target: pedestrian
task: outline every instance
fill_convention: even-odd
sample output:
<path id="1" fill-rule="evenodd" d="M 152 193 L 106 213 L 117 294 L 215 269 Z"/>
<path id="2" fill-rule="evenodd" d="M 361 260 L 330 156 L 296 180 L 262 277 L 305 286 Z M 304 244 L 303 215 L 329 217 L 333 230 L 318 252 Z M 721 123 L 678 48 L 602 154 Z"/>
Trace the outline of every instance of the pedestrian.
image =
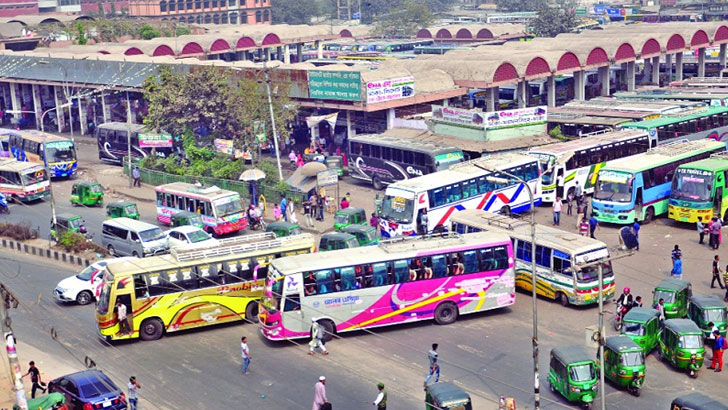
<path id="1" fill-rule="evenodd" d="M 312 197 L 310 196 L 308 200 L 304 202 L 303 203 L 303 210 L 306 222 L 307 227 L 313 227 L 313 220 L 311 214 L 311 205 Z"/>
<path id="2" fill-rule="evenodd" d="M 129 380 L 128 387 L 129 394 L 128 397 L 130 406 L 129 410 L 136 410 L 138 401 L 138 391 L 141 387 L 137 380 L 136 380 L 135 376 L 131 376 Z"/>
<path id="3" fill-rule="evenodd" d="M 274 205 L 273 214 L 274 220 L 277 222 L 281 221 L 282 217 L 282 213 L 280 208 L 278 204 L 276 204 Z"/>
<path id="4" fill-rule="evenodd" d="M 574 195 L 573 191 L 570 191 L 567 195 L 567 215 L 570 216 L 572 215 L 572 211 L 574 199 Z"/>
<path id="5" fill-rule="evenodd" d="M 343 210 L 348 208 L 350 204 L 345 195 L 341 200 L 340 203 L 340 209 Z"/>
<path id="6" fill-rule="evenodd" d="M 41 375 L 39 369 L 35 365 L 35 361 L 29 361 L 29 367 L 28 372 L 21 377 L 25 377 L 29 375 L 32 383 L 31 398 L 35 398 L 37 389 L 42 390 L 42 393 L 45 394 L 47 389 L 45 388 L 46 384 L 42 380 Z"/>
<path id="7" fill-rule="evenodd" d="M 325 383 L 326 385 L 326 380 L 325 376 L 320 376 L 319 381 L 315 384 L 313 405 L 312 410 L 321 410 L 322 406 L 328 402 L 326 394 L 326 390 Z"/>
<path id="8" fill-rule="evenodd" d="M 250 354 L 249 347 L 247 343 L 247 337 L 243 336 L 241 339 L 241 353 L 243 361 L 242 368 L 242 373 L 249 376 L 250 372 L 248 370 L 252 357 Z"/>
<path id="9" fill-rule="evenodd" d="M 386 410 L 387 400 L 387 392 L 386 392 L 384 384 L 380 382 L 377 385 L 379 392 L 375 400 L 372 404 L 379 410 Z"/>
<path id="10" fill-rule="evenodd" d="M 138 166 L 135 166 L 132 172 L 133 180 L 133 186 L 136 187 L 141 187 L 140 176 L 140 171 Z"/>
<path id="11" fill-rule="evenodd" d="M 715 334 L 714 332 L 718 331 L 719 333 L 719 328 L 715 325 L 716 324 L 712 321 L 708 323 L 708 327 L 711 329 L 707 341 L 710 346 L 714 346 L 715 338 Z"/>
<path id="12" fill-rule="evenodd" d="M 716 217 L 713 217 L 708 227 L 709 231 L 709 245 L 713 250 L 718 249 L 719 244 L 718 240 L 721 230 L 721 224 Z"/>
<path id="13" fill-rule="evenodd" d="M 372 213 L 370 218 L 369 220 L 369 224 L 370 226 L 375 228 L 378 229 L 378 225 L 379 221 L 377 216 L 376 213 Z"/>
<path id="14" fill-rule="evenodd" d="M 560 222 L 560 218 L 563 204 L 562 205 L 561 197 L 557 196 L 554 202 L 552 207 L 553 213 L 553 224 L 557 226 L 559 226 Z"/>
<path id="15" fill-rule="evenodd" d="M 128 333 L 127 309 L 126 305 L 119 300 L 117 300 L 116 306 L 117 316 L 117 320 L 119 324 L 119 333 L 123 335 Z"/>
<path id="16" fill-rule="evenodd" d="M 303 167 L 305 164 L 305 163 L 301 155 L 302 154 L 298 154 L 297 156 L 296 165 L 297 168 Z"/>
<path id="17" fill-rule="evenodd" d="M 715 372 L 721 372 L 723 363 L 722 361 L 723 351 L 726 348 L 725 343 L 725 337 L 721 336 L 719 331 L 715 330 L 713 333 L 715 336 L 715 340 L 712 348 L 713 354 L 711 364 L 707 369 L 714 369 Z"/>
<path id="18" fill-rule="evenodd" d="M 320 221 L 324 221 L 324 212 L 326 204 L 326 201 L 325 192 L 322 187 L 322 193 L 324 194 L 320 194 L 318 198 L 318 218 L 316 218 Z"/>
<path id="19" fill-rule="evenodd" d="M 632 308 L 636 307 L 640 307 L 640 309 L 643 305 L 641 296 L 636 296 L 635 300 L 633 301 Z"/>
<path id="20" fill-rule="evenodd" d="M 704 237 L 707 232 L 707 227 L 705 227 L 702 221 L 702 217 L 698 216 L 696 226 L 697 224 L 697 229 L 699 236 L 699 244 L 704 244 Z"/>
<path id="21" fill-rule="evenodd" d="M 679 265 L 680 274 L 681 276 L 682 270 L 682 262 L 681 258 L 682 256 L 682 252 L 678 245 L 676 244 L 673 249 L 671 253 L 671 258 L 673 265 L 672 273 L 673 275 L 677 275 L 676 270 L 676 265 Z"/>
<path id="22" fill-rule="evenodd" d="M 673 261 L 673 268 L 671 272 L 673 278 L 682 280 L 682 261 L 681 259 L 677 259 Z"/>
<path id="23" fill-rule="evenodd" d="M 589 229 L 590 237 L 596 239 L 594 234 L 597 229 L 598 229 L 599 225 L 598 221 L 594 213 L 592 213 L 590 218 L 588 222 L 589 222 Z"/>
<path id="24" fill-rule="evenodd" d="M 435 383 L 439 382 L 440 370 L 438 359 L 438 354 L 437 352 L 438 344 L 433 342 L 431 350 L 428 352 L 429 366 L 429 372 L 424 382 L 425 389 L 434 373 L 435 375 Z"/>
<path id="25" fill-rule="evenodd" d="M 725 288 L 726 292 L 724 296 L 724 301 L 728 302 L 728 266 L 725 271 L 723 273 L 723 279 L 725 286 Z"/>
<path id="26" fill-rule="evenodd" d="M 427 209 L 423 208 L 420 212 L 418 223 L 419 231 L 418 233 L 421 235 L 426 235 L 429 231 L 429 219 L 427 213 Z"/>
<path id="27" fill-rule="evenodd" d="M 314 355 L 316 348 L 320 348 L 325 356 L 329 354 L 326 348 L 324 339 L 325 337 L 325 332 L 320 324 L 314 319 L 312 319 L 311 340 L 309 343 L 310 351 L 307 353 L 310 355 Z"/>
<path id="28" fill-rule="evenodd" d="M 292 169 L 295 169 L 297 160 L 297 157 L 294 149 L 292 149 L 289 154 L 288 156 L 290 164 Z"/>
<path id="29" fill-rule="evenodd" d="M 579 234 L 582 236 L 588 236 L 589 227 L 589 223 L 585 217 L 581 217 L 581 221 L 579 224 Z"/>
<path id="30" fill-rule="evenodd" d="M 284 221 L 288 222 L 288 213 L 287 215 L 288 207 L 288 201 L 286 197 L 287 196 L 283 196 L 280 203 L 280 209 Z"/>
<path id="31" fill-rule="evenodd" d="M 661 326 L 665 319 L 665 316 L 664 299 L 660 298 L 656 306 L 654 308 L 658 310 L 659 316 L 659 322 Z"/>
<path id="32" fill-rule="evenodd" d="M 297 215 L 296 217 L 295 208 L 295 204 L 293 201 L 289 201 L 287 205 L 287 220 L 292 223 L 294 224 L 298 224 Z"/>
<path id="33" fill-rule="evenodd" d="M 634 222 L 632 226 L 632 230 L 634 234 L 636 243 L 636 251 L 639 251 L 639 231 L 641 227 L 639 222 L 637 218 L 634 218 Z"/>
<path id="34" fill-rule="evenodd" d="M 719 264 L 719 259 L 720 261 L 719 255 L 715 255 L 714 258 L 712 270 L 712 275 L 711 288 L 715 288 L 714 284 L 715 284 L 716 280 L 721 289 L 724 289 L 724 287 L 720 277 L 721 271 Z"/>

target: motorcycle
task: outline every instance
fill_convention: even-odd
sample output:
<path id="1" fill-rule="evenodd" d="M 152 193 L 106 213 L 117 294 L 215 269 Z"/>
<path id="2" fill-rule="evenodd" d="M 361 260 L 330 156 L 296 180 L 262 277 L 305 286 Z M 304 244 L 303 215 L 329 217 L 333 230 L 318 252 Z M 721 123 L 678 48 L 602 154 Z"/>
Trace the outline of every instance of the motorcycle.
<path id="1" fill-rule="evenodd" d="M 257 217 L 248 217 L 248 228 L 251 230 L 260 230 L 265 231 L 266 227 L 265 221 L 261 218 Z"/>
<path id="2" fill-rule="evenodd" d="M 10 212 L 8 204 L 4 195 L 0 194 L 0 213 L 4 213 L 9 214 Z"/>
<path id="3" fill-rule="evenodd" d="M 620 331 L 623 325 L 622 320 L 628 311 L 627 307 L 617 302 L 615 302 L 617 305 L 615 317 L 614 322 L 614 327 L 615 331 Z"/>

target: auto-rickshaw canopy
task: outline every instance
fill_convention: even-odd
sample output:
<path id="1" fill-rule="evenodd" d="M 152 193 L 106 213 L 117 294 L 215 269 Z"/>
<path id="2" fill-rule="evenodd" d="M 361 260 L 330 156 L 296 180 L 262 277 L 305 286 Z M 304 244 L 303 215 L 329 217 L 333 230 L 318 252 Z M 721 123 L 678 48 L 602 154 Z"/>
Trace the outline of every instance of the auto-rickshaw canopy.
<path id="1" fill-rule="evenodd" d="M 728 406 L 702 393 L 695 392 L 686 395 L 680 396 L 674 399 L 671 405 L 671 409 L 678 410 L 686 409 L 697 410 L 728 410 Z"/>
<path id="2" fill-rule="evenodd" d="M 702 310 L 713 309 L 727 309 L 724 303 L 719 297 L 710 295 L 695 295 L 690 298 L 690 303 Z"/>
<path id="3" fill-rule="evenodd" d="M 555 347 L 551 350 L 551 354 L 556 358 L 563 363 L 567 365 L 572 363 L 587 362 L 594 362 L 593 358 L 588 355 L 584 349 L 579 346 L 574 345 L 572 346 L 563 346 Z"/>
<path id="4" fill-rule="evenodd" d="M 642 351 L 642 348 L 635 342 L 631 338 L 621 335 L 616 336 L 611 336 L 606 339 L 605 346 L 610 349 L 616 352 L 638 351 Z"/>
<path id="5" fill-rule="evenodd" d="M 656 317 L 659 317 L 659 311 L 655 309 L 639 307 L 635 307 L 630 309 L 624 317 L 623 321 L 627 322 L 631 322 L 646 323 Z"/>

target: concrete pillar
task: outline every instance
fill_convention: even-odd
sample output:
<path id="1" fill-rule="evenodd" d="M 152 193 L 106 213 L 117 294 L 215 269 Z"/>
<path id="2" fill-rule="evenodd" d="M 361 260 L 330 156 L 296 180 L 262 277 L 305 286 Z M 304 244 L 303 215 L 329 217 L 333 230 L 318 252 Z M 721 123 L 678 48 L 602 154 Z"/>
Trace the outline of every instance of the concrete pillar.
<path id="1" fill-rule="evenodd" d="M 59 107 L 63 104 L 64 100 L 63 94 L 59 96 L 62 92 L 62 88 L 58 86 L 53 86 L 53 91 L 55 103 L 57 120 L 57 124 L 58 132 L 62 132 L 65 127 L 65 117 L 64 110 Z"/>
<path id="2" fill-rule="evenodd" d="M 42 100 L 41 95 L 40 86 L 36 84 L 32 84 L 33 105 L 35 114 L 36 124 L 36 129 L 41 129 L 41 122 L 40 122 L 43 109 L 42 106 Z"/>
<path id="3" fill-rule="evenodd" d="M 547 78 L 547 105 L 550 107 L 556 107 L 556 85 L 555 76 L 552 75 Z"/>
<path id="4" fill-rule="evenodd" d="M 496 111 L 496 107 L 498 107 L 499 95 L 499 91 L 498 87 L 492 87 L 486 89 L 486 112 L 492 112 Z"/>
<path id="5" fill-rule="evenodd" d="M 635 87 L 635 61 L 631 61 L 627 63 L 627 69 L 626 73 L 627 77 L 627 90 L 630 91 L 634 91 Z"/>
<path id="6" fill-rule="evenodd" d="M 394 128 L 395 110 L 394 108 L 389 108 L 386 113 L 387 123 L 387 130 L 393 129 Z"/>
<path id="7" fill-rule="evenodd" d="M 103 90 L 101 93 L 102 113 L 103 118 L 104 122 L 109 122 L 111 117 L 110 108 L 106 103 L 105 96 L 106 94 Z"/>
<path id="8" fill-rule="evenodd" d="M 346 114 L 346 121 L 347 133 L 347 137 L 350 138 L 356 135 L 355 132 L 351 119 L 351 111 L 347 109 Z"/>
<path id="9" fill-rule="evenodd" d="M 2 94 L 4 106 L 5 111 L 6 110 L 10 109 L 11 104 L 9 94 L 8 96 L 9 83 L 2 82 L 4 83 L 0 83 L 2 90 Z"/>
<path id="10" fill-rule="evenodd" d="M 282 62 L 283 61 L 283 57 L 282 55 L 283 53 L 282 46 L 277 46 L 276 49 L 276 58 L 277 60 Z"/>
<path id="11" fill-rule="evenodd" d="M 600 96 L 610 96 L 610 75 L 609 66 L 598 67 L 598 74 L 599 80 L 601 84 L 601 91 Z"/>
<path id="12" fill-rule="evenodd" d="M 652 62 L 651 83 L 655 85 L 659 86 L 660 82 L 660 58 L 661 57 L 657 56 L 652 58 Z"/>
<path id="13" fill-rule="evenodd" d="M 577 71 L 573 73 L 574 77 L 574 88 L 575 86 L 574 95 L 574 99 L 578 101 L 585 101 L 585 75 L 584 71 Z"/>
<path id="14" fill-rule="evenodd" d="M 527 107 L 528 99 L 527 92 L 528 84 L 526 80 L 521 82 L 517 83 L 517 94 L 516 96 L 517 100 L 518 108 L 523 108 Z"/>
<path id="15" fill-rule="evenodd" d="M 672 54 L 667 54 L 665 57 L 665 65 L 666 83 L 668 83 L 672 81 L 672 74 L 673 72 L 672 67 L 672 63 L 673 59 L 672 58 Z"/>
<path id="16" fill-rule="evenodd" d="M 705 57 L 706 55 L 705 48 L 701 48 L 699 49 L 698 50 L 698 71 L 697 76 L 700 77 L 705 77 Z"/>
<path id="17" fill-rule="evenodd" d="M 265 61 L 271 61 L 271 49 L 269 48 L 265 48 L 263 52 L 264 54 L 263 59 L 264 57 Z"/>
<path id="18" fill-rule="evenodd" d="M 719 59 L 721 70 L 725 68 L 726 64 L 726 48 L 728 45 L 724 43 L 725 44 L 720 44 Z"/>
<path id="19" fill-rule="evenodd" d="M 290 64 L 290 47 L 287 43 L 285 46 L 284 44 L 283 51 L 284 55 L 283 56 L 283 62 L 286 64 Z"/>
<path id="20" fill-rule="evenodd" d="M 10 88 L 11 99 L 12 105 L 12 110 L 19 111 L 13 114 L 13 116 L 17 121 L 22 117 L 22 113 L 18 112 L 22 109 L 22 105 L 18 96 L 17 88 L 16 84 L 11 82 L 10 84 L 9 82 Z"/>
<path id="21" fill-rule="evenodd" d="M 300 44 L 296 44 L 296 48 L 297 62 L 299 62 L 299 63 L 303 61 L 303 44 L 299 43 Z"/>
<path id="22" fill-rule="evenodd" d="M 323 57 L 323 42 L 321 41 L 316 41 L 315 43 L 317 50 L 317 57 L 318 59 L 322 59 Z"/>
<path id="23" fill-rule="evenodd" d="M 649 82 L 651 78 L 652 68 L 651 60 L 649 59 L 644 59 L 643 64 L 644 64 L 642 72 L 642 78 L 641 83 Z"/>
<path id="24" fill-rule="evenodd" d="M 683 54 L 684 53 L 680 52 L 676 54 L 676 63 L 675 61 L 676 67 L 676 81 L 682 81 L 683 79 Z"/>
<path id="25" fill-rule="evenodd" d="M 84 135 L 88 133 L 88 122 L 86 116 L 86 111 L 82 103 L 82 99 L 80 96 L 78 99 L 78 109 L 81 135 Z"/>

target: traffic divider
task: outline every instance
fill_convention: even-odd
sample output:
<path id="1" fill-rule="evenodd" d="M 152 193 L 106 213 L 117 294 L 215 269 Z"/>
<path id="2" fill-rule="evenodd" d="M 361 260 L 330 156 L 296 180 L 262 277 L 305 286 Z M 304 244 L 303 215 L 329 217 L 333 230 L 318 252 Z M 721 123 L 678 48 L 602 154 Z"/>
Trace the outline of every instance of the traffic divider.
<path id="1" fill-rule="evenodd" d="M 13 240 L 2 238 L 0 242 L 1 247 L 25 253 L 30 255 L 42 257 L 48 259 L 85 267 L 90 265 L 93 261 L 76 255 L 56 250 L 28 244 Z"/>

